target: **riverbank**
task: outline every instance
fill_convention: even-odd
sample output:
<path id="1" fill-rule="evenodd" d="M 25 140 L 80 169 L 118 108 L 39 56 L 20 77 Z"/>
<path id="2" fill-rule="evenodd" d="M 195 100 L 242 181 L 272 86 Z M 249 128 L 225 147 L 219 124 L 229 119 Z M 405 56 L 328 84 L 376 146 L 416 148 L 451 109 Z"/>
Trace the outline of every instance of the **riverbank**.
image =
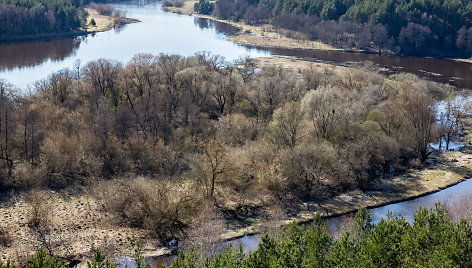
<path id="1" fill-rule="evenodd" d="M 423 169 L 411 169 L 406 173 L 391 179 L 386 179 L 371 185 L 366 190 L 357 190 L 346 192 L 321 202 L 306 202 L 298 206 L 305 208 L 288 218 L 278 221 L 267 221 L 254 218 L 245 221 L 250 226 L 248 227 L 230 230 L 224 235 L 224 240 L 233 240 L 248 235 L 262 234 L 272 229 L 276 230 L 289 223 L 295 221 L 302 223 L 307 223 L 311 222 L 314 216 L 318 213 L 324 218 L 332 218 L 355 213 L 360 208 L 365 207 L 370 209 L 411 200 L 435 193 L 458 184 L 464 181 L 472 176 L 472 147 L 466 146 L 458 152 L 447 152 L 443 154 L 435 159 L 436 163 Z"/>
<path id="2" fill-rule="evenodd" d="M 98 201 L 85 191 L 79 194 L 73 193 L 47 191 L 49 202 L 54 206 L 50 224 L 45 228 L 31 228 L 28 223 L 30 206 L 26 203 L 24 196 L 14 196 L 11 202 L 2 204 L 0 208 L 0 230 L 7 231 L 11 242 L 10 247 L 3 247 L 0 254 L 0 260 L 15 259 L 19 256 L 29 256 L 38 248 L 50 248 L 54 254 L 67 260 L 78 260 L 84 262 L 92 257 L 91 250 L 99 247 L 105 254 L 113 256 L 134 256 L 132 243 L 136 239 L 143 243 L 144 257 L 157 257 L 171 254 L 171 250 L 161 246 L 158 240 L 153 237 L 149 231 L 138 228 L 127 227 L 126 224 L 118 225 L 116 218 L 103 212 Z M 471 147 L 466 147 L 460 152 L 448 152 L 437 158 L 437 163 L 425 169 L 419 170 L 413 170 L 401 176 L 371 186 L 370 190 L 362 191 L 358 190 L 345 193 L 320 203 L 310 202 L 301 205 L 308 209 L 301 211 L 295 216 L 278 221 L 269 221 L 257 218 L 247 220 L 248 227 L 227 230 L 222 239 L 231 240 L 250 234 L 260 234 L 279 227 L 292 221 L 309 222 L 316 213 L 320 213 L 325 217 L 334 217 L 354 212 L 360 207 L 366 207 L 370 208 L 403 201 L 433 193 L 463 181 L 467 176 L 472 176 Z"/>
<path id="3" fill-rule="evenodd" d="M 102 15 L 96 10 L 91 8 L 85 8 L 88 14 L 86 25 L 86 29 L 83 29 L 88 33 L 93 33 L 107 31 L 120 26 L 127 24 L 140 22 L 139 20 L 123 17 L 112 16 Z M 91 24 L 92 20 L 95 22 L 95 25 Z"/>
<path id="4" fill-rule="evenodd" d="M 183 7 L 163 7 L 163 10 L 179 14 L 196 16 L 202 18 L 212 19 L 212 20 L 232 25 L 240 29 L 239 34 L 228 36 L 228 40 L 239 44 L 246 45 L 264 47 L 280 48 L 303 49 L 333 50 L 338 51 L 345 51 L 345 50 L 336 48 L 318 41 L 311 41 L 304 39 L 304 37 L 298 33 L 286 30 L 276 30 L 271 24 L 266 24 L 259 26 L 252 26 L 244 23 L 218 19 L 212 16 L 198 14 L 193 10 L 193 6 L 198 1 L 185 1 Z M 286 37 L 291 34 L 296 37 L 294 38 Z"/>
<path id="5" fill-rule="evenodd" d="M 274 48 L 295 49 L 306 50 L 310 49 L 330 51 L 339 51 L 355 53 L 361 53 L 378 54 L 378 50 L 374 49 L 364 50 L 351 48 L 351 49 L 337 48 L 325 43 L 318 41 L 310 41 L 301 33 L 284 29 L 278 29 L 270 24 L 266 24 L 258 26 L 253 26 L 240 22 L 236 22 L 229 20 L 222 20 L 210 15 L 205 15 L 199 14 L 193 10 L 194 4 L 199 1 L 187 0 L 189 1 L 184 1 L 182 7 L 167 6 L 162 8 L 165 11 L 185 15 L 190 15 L 202 18 L 205 18 L 232 25 L 240 29 L 240 32 L 234 35 L 229 36 L 227 40 L 243 45 L 259 47 Z M 472 63 L 472 58 L 467 59 L 459 58 L 452 58 L 445 56 L 438 55 L 433 57 L 433 58 L 454 60 L 459 62 Z M 382 51 L 382 55 L 390 55 L 403 56 L 402 54 L 398 54 L 387 50 Z"/>

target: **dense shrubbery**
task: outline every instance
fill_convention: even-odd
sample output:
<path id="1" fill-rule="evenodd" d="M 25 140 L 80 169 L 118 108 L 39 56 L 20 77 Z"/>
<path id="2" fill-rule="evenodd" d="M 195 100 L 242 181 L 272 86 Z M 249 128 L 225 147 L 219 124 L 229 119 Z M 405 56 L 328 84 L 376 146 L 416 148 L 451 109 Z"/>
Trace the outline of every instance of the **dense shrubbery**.
<path id="1" fill-rule="evenodd" d="M 115 10 L 115 9 L 112 5 L 108 4 L 99 4 L 92 2 L 89 5 L 89 7 L 96 10 L 99 14 L 107 16 L 111 16 L 114 14 Z"/>
<path id="2" fill-rule="evenodd" d="M 184 5 L 184 1 L 182 0 L 164 0 L 162 3 L 163 7 L 173 6 L 174 7 L 182 7 Z"/>
<path id="3" fill-rule="evenodd" d="M 456 1 L 410 0 L 406 1 L 384 0 L 380 1 L 368 0 L 357 1 L 349 0 L 312 0 L 308 1 L 288 0 L 218 0 L 213 14 L 220 18 L 238 21 L 243 20 L 247 23 L 256 24 L 271 22 L 277 27 L 298 31 L 306 34 L 308 38 L 323 41 L 339 47 L 356 47 L 364 49 L 370 48 L 381 49 L 386 47 L 395 50 L 400 48 L 402 53 L 422 55 L 429 54 L 444 54 L 466 56 L 470 56 L 472 52 L 472 45 L 470 41 L 472 23 L 470 19 L 472 15 L 472 4 L 465 0 Z"/>
<path id="4" fill-rule="evenodd" d="M 276 67 L 265 67 L 254 73 L 251 64 L 243 63 L 231 66 L 224 65 L 220 58 L 202 53 L 188 58 L 172 55 L 138 55 L 125 66 L 113 61 L 102 59 L 91 62 L 81 69 L 61 71 L 36 84 L 36 92 L 31 95 L 15 95 L 12 87 L 5 82 L 1 84 L 0 136 L 2 187 L 27 188 L 36 185 L 62 186 L 75 182 L 86 183 L 90 178 L 119 176 L 130 173 L 155 177 L 175 177 L 190 174 L 204 185 L 208 196 L 212 197 L 220 181 L 227 181 L 229 177 L 261 180 L 253 163 L 240 162 L 251 159 L 251 150 L 258 150 L 263 163 L 277 166 L 285 188 L 304 187 L 308 192 L 315 191 L 321 184 L 331 187 L 361 185 L 384 174 L 393 167 L 399 168 L 413 158 L 425 159 L 429 152 L 428 145 L 435 137 L 437 124 L 432 106 L 434 99 L 444 97 L 444 92 L 440 85 L 403 74 L 385 77 L 370 70 L 348 70 L 335 73 L 329 70 L 306 70 L 301 75 Z M 456 114 L 463 112 L 458 104 L 450 106 Z M 239 160 L 233 159 L 236 154 L 248 155 Z M 313 159 L 305 163 L 299 159 Z M 330 159 L 335 159 L 339 164 L 333 164 Z M 253 148 L 264 147 L 263 151 Z"/>
<path id="5" fill-rule="evenodd" d="M 107 211 L 115 213 L 125 219 L 130 225 L 147 229 L 153 231 L 161 240 L 165 242 L 177 237 L 184 237 L 184 230 L 190 223 L 197 212 L 200 204 L 196 199 L 192 199 L 194 193 L 184 187 L 173 187 L 170 183 L 163 181 L 153 181 L 142 179 L 133 179 L 104 182 L 95 186 L 95 194 Z"/>
<path id="6" fill-rule="evenodd" d="M 69 0 L 51 1 L 46 0 L 36 1 L 6 0 L 0 0 L 0 37 L 6 37 L 12 35 L 16 36 L 21 35 L 28 35 L 46 33 L 67 32 L 77 30 L 82 24 L 85 14 L 84 10 L 80 7 L 78 2 Z"/>
<path id="7" fill-rule="evenodd" d="M 165 240 L 180 236 L 200 210 L 193 207 L 210 202 L 216 204 L 226 217 L 238 219 L 255 215 L 270 217 L 271 208 L 281 203 L 293 212 L 305 201 L 320 201 L 347 190 L 365 187 L 379 179 L 385 179 L 409 167 L 410 161 L 423 162 L 430 152 L 429 143 L 444 135 L 448 141 L 458 132 L 458 118 L 465 113 L 463 104 L 449 100 L 449 115 L 437 122 L 433 102 L 444 97 L 447 91 L 442 85 L 422 80 L 413 75 L 398 74 L 388 77 L 378 74 L 369 66 L 353 69 L 314 68 L 296 71 L 274 66 L 258 67 L 253 61 L 247 59 L 234 64 L 225 63 L 220 57 L 202 53 L 190 57 L 171 55 L 137 55 L 124 66 L 115 61 L 100 59 L 89 63 L 81 69 L 78 63 L 73 70 L 63 70 L 36 84 L 34 94 L 16 95 L 13 87 L 2 81 L 0 87 L 0 191 L 23 190 L 38 187 L 62 188 L 77 185 L 92 186 L 107 210 L 121 217 L 129 224 L 150 229 Z M 122 179 L 100 182 L 112 178 L 130 178 L 139 176 L 146 177 L 141 180 Z"/>

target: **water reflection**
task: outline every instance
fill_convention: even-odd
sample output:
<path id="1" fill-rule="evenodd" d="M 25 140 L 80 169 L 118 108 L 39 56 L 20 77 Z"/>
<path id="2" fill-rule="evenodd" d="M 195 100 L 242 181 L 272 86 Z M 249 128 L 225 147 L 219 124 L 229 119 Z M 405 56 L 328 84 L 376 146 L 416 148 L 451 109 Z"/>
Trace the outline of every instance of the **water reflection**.
<path id="1" fill-rule="evenodd" d="M 61 61 L 75 52 L 75 50 L 79 47 L 81 38 L 68 38 L 66 39 L 59 39 L 48 41 L 39 41 L 23 43 L 13 43 L 0 45 L 0 70 L 11 70 L 20 67 L 28 67 L 35 66 L 49 59 L 56 61 Z"/>
<path id="2" fill-rule="evenodd" d="M 23 87 L 46 77 L 51 73 L 64 68 L 70 68 L 78 58 L 84 63 L 101 58 L 114 59 L 125 63 L 131 59 L 135 54 L 142 53 L 158 54 L 162 53 L 189 56 L 201 51 L 208 51 L 223 56 L 229 61 L 246 56 L 256 57 L 268 55 L 270 53 L 256 48 L 245 47 L 229 42 L 224 38 L 229 34 L 234 33 L 238 30 L 233 26 L 204 19 L 196 19 L 191 16 L 186 16 L 165 12 L 161 8 L 160 1 L 131 1 L 115 4 L 116 8 L 125 11 L 128 17 L 135 18 L 142 22 L 127 25 L 121 28 L 80 38 L 66 38 L 49 41 L 26 42 L 0 46 L 0 53 L 2 59 L 0 63 L 0 78 L 4 78 L 11 83 Z"/>
<path id="3" fill-rule="evenodd" d="M 110 31 L 77 38 L 66 38 L 49 41 L 41 41 L 0 45 L 0 78 L 4 78 L 15 85 L 22 86 L 43 78 L 53 72 L 72 66 L 74 61 L 78 59 L 85 63 L 100 58 L 108 58 L 126 62 L 134 55 L 138 53 L 161 54 L 159 53 L 178 54 L 189 56 L 200 51 L 207 51 L 224 56 L 229 60 L 233 60 L 243 56 L 255 57 L 269 55 L 278 55 L 298 57 L 321 62 L 344 63 L 369 61 L 379 65 L 387 67 L 394 72 L 403 71 L 412 72 L 439 82 L 446 82 L 462 88 L 472 88 L 472 64 L 438 59 L 410 57 L 391 57 L 383 55 L 331 51 L 266 48 L 238 45 L 225 40 L 226 36 L 236 34 L 239 30 L 234 26 L 205 18 L 200 18 L 164 12 L 161 8 L 160 2 L 140 0 L 115 4 L 117 8 L 125 11 L 128 17 L 139 19 L 141 23 L 132 24 Z"/>
<path id="4" fill-rule="evenodd" d="M 203 30 L 206 29 L 213 29 L 217 32 L 226 36 L 229 36 L 238 34 L 240 30 L 239 28 L 227 23 L 222 22 L 209 19 L 209 18 L 194 17 L 194 24 Z M 264 48 L 260 48 L 258 49 L 265 50 L 265 48 Z"/>
<path id="5" fill-rule="evenodd" d="M 210 26 L 211 20 L 204 18 L 195 17 L 194 20 L 194 24 L 200 28 L 201 29 L 206 29 L 210 28 Z"/>

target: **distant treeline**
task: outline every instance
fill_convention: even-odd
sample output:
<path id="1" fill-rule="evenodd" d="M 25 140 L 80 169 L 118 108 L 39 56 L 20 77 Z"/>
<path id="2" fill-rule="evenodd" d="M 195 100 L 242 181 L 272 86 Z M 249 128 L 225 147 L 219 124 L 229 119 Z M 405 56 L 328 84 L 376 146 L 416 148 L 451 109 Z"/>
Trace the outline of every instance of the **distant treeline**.
<path id="1" fill-rule="evenodd" d="M 68 0 L 43 0 L 39 1 L 35 0 L 0 0 L 0 36 L 16 36 L 49 33 L 67 32 L 76 30 L 80 27 L 85 16 L 85 11 L 80 7 L 81 3 L 76 1 Z"/>
<path id="2" fill-rule="evenodd" d="M 271 23 L 276 27 L 303 32 L 309 39 L 318 40 L 340 47 L 374 48 L 378 49 L 387 48 L 406 54 L 416 54 L 420 55 L 431 54 L 452 54 L 464 56 L 470 56 L 472 52 L 472 30 L 471 26 L 472 2 L 464 0 L 451 1 L 418 0 L 295 0 L 218 0 L 212 13 L 219 18 L 245 22 L 251 24 Z"/>

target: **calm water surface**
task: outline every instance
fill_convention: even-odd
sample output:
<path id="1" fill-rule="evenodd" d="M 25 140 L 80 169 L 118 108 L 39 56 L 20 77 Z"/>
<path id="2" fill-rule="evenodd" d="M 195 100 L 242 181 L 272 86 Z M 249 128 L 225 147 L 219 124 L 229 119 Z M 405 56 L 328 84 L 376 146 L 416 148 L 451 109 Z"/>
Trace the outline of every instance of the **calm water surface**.
<path id="1" fill-rule="evenodd" d="M 151 2 L 134 1 L 115 5 L 119 9 L 126 11 L 126 16 L 140 20 L 141 22 L 123 26 L 122 28 L 83 37 L 58 39 L 50 41 L 41 41 L 0 45 L 0 77 L 15 85 L 24 86 L 46 77 L 51 73 L 64 68 L 72 67 L 76 60 L 80 59 L 82 64 L 100 58 L 114 59 L 123 62 L 129 61 L 135 54 L 142 53 L 161 54 L 159 53 L 177 54 L 188 56 L 201 51 L 208 51 L 223 56 L 228 60 L 233 60 L 243 56 L 249 56 L 254 57 L 267 55 L 271 53 L 258 49 L 241 46 L 225 40 L 227 35 L 235 32 L 236 28 L 231 26 L 206 19 L 200 19 L 190 16 L 185 16 L 162 11 L 160 2 L 155 1 Z"/>
<path id="2" fill-rule="evenodd" d="M 23 87 L 46 77 L 51 73 L 64 68 L 70 68 L 78 58 L 84 64 L 89 61 L 104 58 L 115 59 L 124 63 L 130 60 L 136 53 L 146 53 L 157 54 L 161 53 L 178 54 L 189 56 L 201 51 L 207 51 L 223 56 L 228 60 L 233 60 L 243 56 L 249 56 L 253 57 L 275 55 L 281 55 L 308 59 L 316 61 L 344 64 L 369 61 L 387 68 L 393 72 L 404 71 L 411 72 L 441 82 L 446 82 L 464 88 L 472 88 L 472 64 L 438 59 L 426 58 L 389 56 L 370 54 L 328 51 L 269 48 L 258 48 L 239 45 L 225 40 L 226 36 L 237 33 L 237 29 L 233 26 L 204 19 L 164 12 L 159 1 L 153 0 L 149 2 L 139 0 L 115 4 L 117 8 L 126 12 L 127 17 L 139 19 L 140 23 L 130 24 L 118 29 L 81 37 L 0 45 L 0 77 L 18 86 Z"/>
<path id="3" fill-rule="evenodd" d="M 444 202 L 450 204 L 457 202 L 464 196 L 472 195 L 472 179 L 469 179 L 456 185 L 433 194 L 422 197 L 412 200 L 384 206 L 377 208 L 369 209 L 373 223 L 378 223 L 381 219 L 385 217 L 388 211 L 398 215 L 404 216 L 410 223 L 414 221 L 414 212 L 421 207 L 434 207 L 435 203 L 440 202 Z M 246 253 L 249 252 L 255 251 L 260 240 L 260 235 L 251 235 L 232 241 L 233 244 L 237 246 L 242 245 Z M 332 235 L 336 236 L 346 220 L 348 216 L 342 216 L 328 219 L 328 230 Z M 167 256 L 165 257 L 160 257 L 148 261 L 153 265 L 156 263 L 171 264 L 175 256 Z M 157 265 L 152 267 L 158 267 Z"/>

